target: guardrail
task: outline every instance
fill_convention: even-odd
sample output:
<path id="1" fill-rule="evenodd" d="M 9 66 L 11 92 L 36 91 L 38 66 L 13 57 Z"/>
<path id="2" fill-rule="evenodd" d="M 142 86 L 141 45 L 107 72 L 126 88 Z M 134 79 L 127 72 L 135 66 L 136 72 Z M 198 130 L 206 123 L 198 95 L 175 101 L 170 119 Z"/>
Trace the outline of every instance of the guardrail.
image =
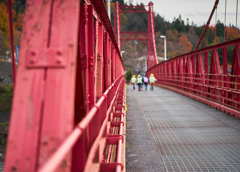
<path id="1" fill-rule="evenodd" d="M 147 75 L 154 74 L 157 80 L 156 85 L 175 91 L 200 101 L 220 110 L 237 117 L 240 118 L 240 58 L 240 39 L 236 39 L 231 41 L 223 43 L 208 47 L 185 54 L 178 56 L 167 61 L 161 63 L 151 68 L 147 71 Z M 221 72 L 219 57 L 218 53 L 222 51 L 223 63 L 223 71 Z M 230 76 L 228 73 L 228 58 L 232 58 L 232 67 Z M 228 57 L 228 51 L 230 51 L 230 48 L 233 48 L 233 57 Z"/>
<path id="2" fill-rule="evenodd" d="M 95 105 L 80 123 L 76 125 L 75 129 L 71 133 L 57 150 L 49 159 L 43 167 L 39 170 L 40 172 L 51 171 L 55 171 L 69 151 L 73 150 L 74 151 L 76 150 L 79 154 L 81 153 L 80 159 L 73 159 L 79 163 L 74 165 L 74 170 L 87 171 L 122 171 L 125 166 L 122 160 L 122 150 L 125 149 L 125 142 L 123 132 L 124 132 L 123 128 L 125 123 L 124 118 L 126 113 L 125 110 L 125 80 L 123 76 L 121 76 L 108 88 Z M 89 151 L 85 151 L 81 152 L 77 151 L 80 147 L 85 148 L 89 147 Z M 88 140 L 87 142 L 85 138 L 80 138 L 87 136 Z"/>
<path id="3" fill-rule="evenodd" d="M 42 1 L 27 1 L 25 13 L 23 30 L 24 36 L 21 42 L 20 56 L 12 107 L 7 149 L 4 167 L 4 172 L 13 171 L 117 171 L 125 171 L 124 153 L 125 147 L 124 131 L 125 117 L 125 86 L 124 71 L 120 53 L 103 1 L 93 0 L 78 1 L 68 0 Z"/>

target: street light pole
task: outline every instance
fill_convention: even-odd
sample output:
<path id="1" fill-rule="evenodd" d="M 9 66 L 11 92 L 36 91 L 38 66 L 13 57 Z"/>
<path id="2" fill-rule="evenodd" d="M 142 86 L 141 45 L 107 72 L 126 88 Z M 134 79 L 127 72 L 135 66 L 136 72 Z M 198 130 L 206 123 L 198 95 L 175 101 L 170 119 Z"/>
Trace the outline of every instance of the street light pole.
<path id="1" fill-rule="evenodd" d="M 108 11 L 109 19 L 111 22 L 111 18 L 110 5 L 110 0 L 108 0 Z"/>
<path id="2" fill-rule="evenodd" d="M 8 57 L 9 51 L 6 51 L 7 57 L 6 56 L 6 61 L 8 61 Z"/>
<path id="3" fill-rule="evenodd" d="M 122 54 L 126 52 L 125 51 L 121 51 L 121 56 L 122 58 Z"/>
<path id="4" fill-rule="evenodd" d="M 160 38 L 164 38 L 164 58 L 165 62 L 167 59 L 167 55 L 166 42 L 166 36 L 162 35 L 161 34 Z"/>
<path id="5" fill-rule="evenodd" d="M 135 55 L 137 53 L 136 50 L 136 44 L 138 44 L 137 40 L 134 41 L 135 45 Z"/>

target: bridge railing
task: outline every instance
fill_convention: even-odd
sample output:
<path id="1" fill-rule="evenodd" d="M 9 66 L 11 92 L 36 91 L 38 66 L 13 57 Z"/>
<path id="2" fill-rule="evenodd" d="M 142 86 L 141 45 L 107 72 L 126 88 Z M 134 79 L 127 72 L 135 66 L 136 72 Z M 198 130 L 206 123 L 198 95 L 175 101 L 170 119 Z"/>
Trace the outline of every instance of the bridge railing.
<path id="1" fill-rule="evenodd" d="M 125 111 L 125 86 L 124 71 L 120 53 L 103 1 L 93 0 L 78 1 L 70 0 L 63 1 L 59 0 L 50 1 L 28 0 L 26 6 L 22 39 L 12 107 L 9 133 L 4 167 L 4 171 L 101 171 L 124 171 L 125 141 L 124 137 Z"/>
<path id="2" fill-rule="evenodd" d="M 123 131 L 125 111 L 125 80 L 123 76 L 121 76 L 105 91 L 98 101 L 81 122 L 76 125 L 74 129 L 71 133 L 59 147 L 56 152 L 52 155 L 46 163 L 40 170 L 40 172 L 51 171 L 56 170 L 58 166 L 60 166 L 63 160 L 70 151 L 76 152 L 79 155 L 75 155 L 72 160 L 73 164 L 73 171 L 99 171 L 121 171 L 124 167 L 124 162 L 122 162 L 122 155 L 123 157 L 122 151 L 124 142 Z"/>
<path id="3" fill-rule="evenodd" d="M 157 80 L 155 84 L 172 90 L 180 93 L 200 101 L 216 108 L 232 115 L 240 118 L 240 39 L 236 39 L 231 41 L 223 43 L 208 47 L 185 54 L 178 56 L 167 61 L 161 63 L 151 68 L 147 71 L 147 75 L 154 74 Z M 222 71 L 221 68 L 219 58 L 219 53 L 223 54 L 222 55 Z M 230 59 L 232 59 L 231 70 L 228 69 Z M 228 55 L 230 51 L 233 53 L 232 56 Z"/>

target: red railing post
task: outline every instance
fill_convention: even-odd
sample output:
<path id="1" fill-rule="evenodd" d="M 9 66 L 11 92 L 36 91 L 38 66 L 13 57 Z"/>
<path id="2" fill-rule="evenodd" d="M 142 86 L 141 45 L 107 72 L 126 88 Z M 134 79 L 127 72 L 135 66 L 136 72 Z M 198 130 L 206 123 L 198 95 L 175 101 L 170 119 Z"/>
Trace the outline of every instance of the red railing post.
<path id="1" fill-rule="evenodd" d="M 91 109 L 94 105 L 96 101 L 95 100 L 95 96 L 93 96 L 97 94 L 95 94 L 94 81 L 94 66 L 95 62 L 94 51 L 94 24 L 93 11 L 93 7 L 92 5 L 88 5 L 87 12 L 87 22 L 86 26 L 88 31 L 87 38 L 88 47 L 87 52 L 89 61 L 88 66 L 89 64 L 88 71 L 88 76 L 89 88 L 88 86 L 89 92 L 89 109 Z"/>
<path id="2" fill-rule="evenodd" d="M 16 76 L 16 65 L 15 61 L 14 48 L 14 41 L 13 32 L 12 17 L 12 13 L 11 0 L 8 0 L 8 11 L 9 27 L 10 40 L 11 50 L 11 59 L 12 63 L 11 61 L 12 65 L 12 75 L 13 87 L 15 86 Z"/>
<path id="3" fill-rule="evenodd" d="M 219 95 L 218 94 L 217 92 L 218 92 L 215 86 L 219 85 L 218 76 L 218 74 L 219 76 L 221 72 L 220 71 L 220 65 L 219 61 L 218 52 L 216 50 L 215 48 L 212 52 L 211 62 L 210 71 L 210 84 L 214 86 L 213 88 L 210 88 L 211 92 L 210 90 L 211 94 L 215 95 Z M 214 99 L 217 100 L 217 98 L 218 97 L 214 96 Z"/>
<path id="4" fill-rule="evenodd" d="M 108 34 L 106 31 L 104 34 L 104 44 L 103 49 L 104 47 L 103 51 L 104 55 L 104 89 L 105 91 L 108 87 L 108 69 L 109 63 L 108 59 L 109 53 L 109 47 L 108 49 L 109 45 L 108 38 Z"/>
<path id="5" fill-rule="evenodd" d="M 198 94 L 201 95 L 202 95 L 202 89 L 203 91 L 202 86 L 204 83 L 204 79 L 205 81 L 204 76 L 204 72 L 203 67 L 202 56 L 199 52 L 197 55 L 196 71 L 196 77 L 197 81 L 196 81 L 198 85 L 197 84 Z"/>
<path id="6" fill-rule="evenodd" d="M 102 22 L 97 22 L 97 37 L 96 44 L 97 42 L 96 49 L 96 81 L 96 94 L 97 98 L 95 99 L 99 100 L 103 92 L 103 26 Z"/>
<path id="7" fill-rule="evenodd" d="M 215 45 L 198 50 L 185 54 L 176 57 L 167 61 L 161 63 L 150 68 L 147 72 L 153 72 L 153 74 L 157 74 L 158 67 L 166 66 L 166 69 L 163 69 L 164 73 L 165 80 L 160 80 L 155 84 L 160 86 L 180 93 L 205 103 L 213 107 L 221 110 L 230 114 L 234 116 L 240 117 L 240 77 L 240 62 L 239 58 L 240 46 L 240 39 L 236 39 L 231 41 Z M 232 64 L 232 71 L 230 77 L 228 76 L 227 63 L 227 48 L 232 46 L 236 46 L 234 48 Z M 222 49 L 223 51 L 223 74 L 221 74 L 218 51 Z M 181 78 L 176 80 L 176 76 L 180 75 L 181 71 L 181 66 L 183 66 L 184 77 L 181 82 Z M 208 55 L 210 51 L 211 53 L 210 73 L 209 71 Z M 202 54 L 204 54 L 204 69 L 203 67 Z M 180 82 L 183 84 L 178 83 Z"/>

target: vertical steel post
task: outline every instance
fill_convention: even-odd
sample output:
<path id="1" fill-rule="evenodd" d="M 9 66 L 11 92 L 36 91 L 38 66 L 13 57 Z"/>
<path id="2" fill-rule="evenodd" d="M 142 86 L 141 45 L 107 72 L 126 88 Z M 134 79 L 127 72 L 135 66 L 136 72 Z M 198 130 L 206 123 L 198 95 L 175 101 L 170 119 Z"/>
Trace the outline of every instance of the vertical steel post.
<path id="1" fill-rule="evenodd" d="M 109 67 L 108 60 L 109 53 L 108 46 L 109 48 L 108 38 L 109 40 L 108 35 L 108 34 L 106 31 L 104 34 L 104 44 L 103 48 L 104 62 L 104 92 L 108 87 L 108 65 Z"/>
<path id="2" fill-rule="evenodd" d="M 9 26 L 10 41 L 11 47 L 11 57 L 12 63 L 11 61 L 12 65 L 12 75 L 13 87 L 15 86 L 16 74 L 16 68 L 15 70 L 16 66 L 15 63 L 14 48 L 14 41 L 13 34 L 12 19 L 12 11 L 11 4 L 11 0 L 8 0 L 8 10 Z"/>
<path id="3" fill-rule="evenodd" d="M 87 26 L 88 33 L 87 37 L 88 41 L 88 54 L 89 64 L 88 70 L 89 94 L 89 109 L 91 109 L 94 105 L 96 101 L 95 100 L 95 95 L 96 95 L 94 91 L 95 91 L 94 86 L 94 66 L 95 62 L 94 49 L 94 25 L 93 10 L 93 6 L 91 5 L 88 6 L 88 10 L 87 17 L 88 21 L 86 26 Z"/>
<path id="4" fill-rule="evenodd" d="M 102 22 L 97 22 L 98 27 L 97 32 L 97 37 L 96 44 L 97 42 L 96 49 L 96 70 L 97 68 L 96 77 L 96 92 L 97 100 L 99 99 L 103 92 L 103 27 Z"/>
<path id="5" fill-rule="evenodd" d="M 47 1 L 44 5 L 45 12 L 41 15 L 40 7 L 43 7 L 43 2 L 35 0 L 31 5 L 29 1 L 26 2 L 26 6 L 24 19 L 25 23 L 28 27 L 23 27 L 23 31 L 25 34 L 21 41 L 20 57 L 19 61 L 18 72 L 16 79 L 17 85 L 14 90 L 14 98 L 12 103 L 12 107 L 10 123 L 8 135 L 8 141 L 13 147 L 9 145 L 7 148 L 4 167 L 4 171 L 11 171 L 16 168 L 19 171 L 35 171 L 38 166 L 38 160 L 37 155 L 39 152 L 38 148 L 39 144 L 39 134 L 41 129 L 42 107 L 45 83 L 45 70 L 42 68 L 32 68 L 34 69 L 27 68 L 25 63 L 29 55 L 37 56 L 38 51 L 34 49 L 28 53 L 28 49 L 31 47 L 40 47 L 45 49 L 47 46 L 48 34 L 49 26 L 51 1 Z M 36 23 L 42 25 L 40 32 L 35 26 Z M 32 12 L 31 8 L 35 8 L 34 12 Z M 36 61 L 32 60 L 33 64 Z"/>
<path id="6" fill-rule="evenodd" d="M 121 53 L 121 35 L 120 34 L 121 30 L 120 17 L 119 7 L 119 3 L 118 0 L 115 4 L 115 10 L 116 14 L 115 12 L 116 16 L 116 28 L 115 26 L 115 22 L 114 24 L 114 28 L 118 29 L 116 31 L 117 35 L 117 38 L 118 46 Z"/>

